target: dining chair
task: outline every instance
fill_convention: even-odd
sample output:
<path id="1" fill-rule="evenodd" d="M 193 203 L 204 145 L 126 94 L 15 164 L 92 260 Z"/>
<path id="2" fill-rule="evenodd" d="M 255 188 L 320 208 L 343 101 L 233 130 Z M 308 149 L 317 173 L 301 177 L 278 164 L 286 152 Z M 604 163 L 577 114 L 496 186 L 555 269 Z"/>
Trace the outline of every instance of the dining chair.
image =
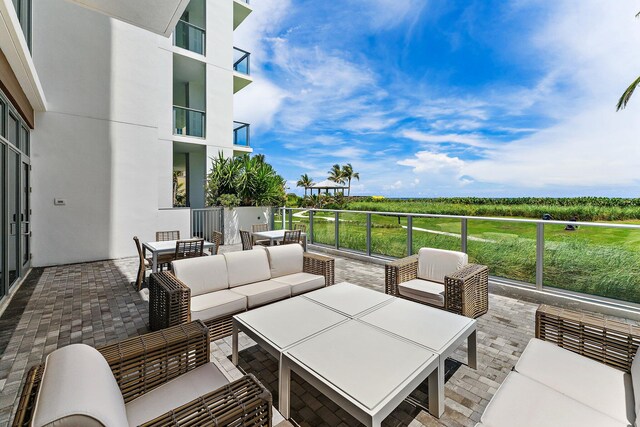
<path id="1" fill-rule="evenodd" d="M 176 249 L 174 255 L 174 260 L 186 258 L 199 257 L 205 255 L 203 250 L 204 246 L 204 239 L 192 239 L 188 240 L 178 240 L 176 243 Z"/>
<path id="2" fill-rule="evenodd" d="M 253 249 L 253 242 L 251 234 L 249 231 L 241 230 L 240 231 L 241 238 L 242 244 L 242 249 L 245 250 L 249 250 Z"/>
<path id="3" fill-rule="evenodd" d="M 214 245 L 211 249 L 210 247 L 210 252 L 212 255 L 216 255 L 219 251 L 219 247 L 223 244 L 223 235 L 221 232 L 217 231 L 212 231 L 211 236 L 211 242 L 215 244 Z"/>
<path id="4" fill-rule="evenodd" d="M 173 230 L 171 231 L 157 231 L 156 234 L 156 241 L 165 241 L 176 240 L 180 240 L 180 231 L 178 230 Z"/>
<path id="5" fill-rule="evenodd" d="M 301 230 L 288 230 L 286 231 L 285 231 L 283 239 L 281 244 L 283 245 L 290 244 L 300 244 L 301 236 Z"/>
<path id="6" fill-rule="evenodd" d="M 307 228 L 306 224 L 300 223 L 296 223 L 294 227 L 294 230 L 299 230 L 303 233 L 306 233 Z"/>
<path id="7" fill-rule="evenodd" d="M 267 223 L 263 223 L 259 224 L 253 224 L 252 227 L 252 233 L 265 231 L 269 231 L 269 227 Z M 253 245 L 259 245 L 270 246 L 271 243 L 270 239 L 263 239 L 257 240 L 252 236 L 253 241 Z"/>
<path id="8" fill-rule="evenodd" d="M 135 286 L 138 291 L 142 289 L 143 285 L 146 281 L 146 271 L 151 265 L 151 260 L 145 259 L 141 245 L 138 237 L 134 235 L 133 239 L 135 243 L 139 258 L 139 264 L 138 271 L 136 279 Z"/>

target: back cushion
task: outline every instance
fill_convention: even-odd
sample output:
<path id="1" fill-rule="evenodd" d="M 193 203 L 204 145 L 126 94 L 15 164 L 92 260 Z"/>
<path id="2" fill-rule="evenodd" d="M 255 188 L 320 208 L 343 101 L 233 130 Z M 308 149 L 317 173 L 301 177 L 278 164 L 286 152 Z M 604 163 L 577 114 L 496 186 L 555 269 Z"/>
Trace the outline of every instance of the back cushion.
<path id="1" fill-rule="evenodd" d="M 173 274 L 191 289 L 191 296 L 196 296 L 228 288 L 227 271 L 226 262 L 223 255 L 215 255 L 183 259 L 172 262 L 172 268 Z"/>
<path id="2" fill-rule="evenodd" d="M 256 282 L 270 280 L 270 270 L 266 251 L 262 249 L 249 250 L 234 252 L 229 252 L 222 255 L 226 258 L 229 286 L 234 287 Z"/>
<path id="3" fill-rule="evenodd" d="M 33 427 L 49 426 L 62 427 L 62 426 L 99 425 L 119 427 L 128 425 L 124 401 L 120 390 L 109 366 L 104 358 L 97 350 L 84 344 L 73 344 L 54 351 L 47 357 L 42 381 L 33 418 Z"/>
<path id="4" fill-rule="evenodd" d="M 638 348 L 633 360 L 630 371 L 632 379 L 632 383 L 634 395 L 636 420 L 639 415 L 640 417 L 640 358 L 639 354 L 640 352 L 640 348 Z"/>
<path id="5" fill-rule="evenodd" d="M 279 277 L 291 274 L 299 273 L 303 271 L 303 249 L 301 245 L 297 244 L 290 244 L 286 245 L 265 247 L 267 252 L 270 266 L 271 276 L 273 278 Z"/>
<path id="6" fill-rule="evenodd" d="M 418 264 L 417 277 L 421 279 L 432 281 L 440 283 L 444 283 L 444 276 L 455 272 L 468 264 L 468 255 L 462 252 L 428 248 L 420 248 L 418 256 Z"/>

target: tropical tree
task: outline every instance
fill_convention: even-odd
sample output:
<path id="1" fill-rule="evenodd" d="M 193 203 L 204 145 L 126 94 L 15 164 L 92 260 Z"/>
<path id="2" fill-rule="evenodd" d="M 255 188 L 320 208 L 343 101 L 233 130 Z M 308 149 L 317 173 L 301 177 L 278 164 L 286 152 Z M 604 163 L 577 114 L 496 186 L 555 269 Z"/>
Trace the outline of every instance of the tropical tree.
<path id="1" fill-rule="evenodd" d="M 342 170 L 339 164 L 334 164 L 330 170 L 328 172 L 329 176 L 328 177 L 329 180 L 340 184 L 344 183 L 344 179 Z"/>
<path id="2" fill-rule="evenodd" d="M 312 179 L 306 173 L 302 175 L 301 175 L 300 179 L 296 182 L 297 187 L 304 187 L 304 196 L 306 197 L 307 193 L 307 189 L 313 185 L 314 183 Z"/>
<path id="3" fill-rule="evenodd" d="M 640 75 L 624 92 L 618 101 L 616 111 L 618 111 L 625 108 L 630 99 L 634 92 L 637 87 L 640 86 Z M 636 16 L 636 18 L 640 17 L 640 11 Z"/>
<path id="4" fill-rule="evenodd" d="M 350 190 L 351 184 L 352 179 L 357 179 L 359 182 L 359 173 L 355 172 L 354 171 L 352 166 L 351 163 L 347 163 L 346 165 L 342 166 L 341 173 L 341 174 L 343 178 L 343 183 L 345 179 L 346 180 L 348 187 L 348 193 L 347 195 L 349 198 L 350 194 Z"/>

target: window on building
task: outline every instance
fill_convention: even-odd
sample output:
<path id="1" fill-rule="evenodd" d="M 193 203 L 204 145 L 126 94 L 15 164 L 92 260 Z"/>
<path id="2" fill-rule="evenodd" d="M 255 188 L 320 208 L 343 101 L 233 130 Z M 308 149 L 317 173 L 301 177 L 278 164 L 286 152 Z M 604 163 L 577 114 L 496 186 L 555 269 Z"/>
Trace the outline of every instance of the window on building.
<path id="1" fill-rule="evenodd" d="M 12 0 L 21 26 L 28 46 L 31 51 L 31 47 L 32 17 L 32 0 Z"/>

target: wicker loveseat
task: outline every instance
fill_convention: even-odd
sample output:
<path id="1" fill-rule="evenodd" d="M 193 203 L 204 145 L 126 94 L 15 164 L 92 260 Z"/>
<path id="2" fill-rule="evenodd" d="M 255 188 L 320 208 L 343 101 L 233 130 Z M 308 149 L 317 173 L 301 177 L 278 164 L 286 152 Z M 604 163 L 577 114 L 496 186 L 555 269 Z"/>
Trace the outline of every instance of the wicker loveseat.
<path id="1" fill-rule="evenodd" d="M 540 306 L 536 314 L 536 337 L 530 341 L 513 370 L 507 377 L 489 403 L 477 426 L 498 427 L 518 425 L 523 427 L 544 426 L 583 427 L 636 426 L 636 417 L 640 412 L 640 358 L 636 355 L 640 340 L 640 328 L 616 321 L 607 320 L 602 317 L 548 306 Z"/>
<path id="2" fill-rule="evenodd" d="M 210 360 L 210 343 L 206 326 L 201 322 L 197 321 L 168 329 L 139 336 L 97 349 L 83 344 L 73 344 L 54 351 L 47 358 L 45 363 L 34 367 L 28 372 L 12 426 L 99 426 L 110 427 L 137 426 L 210 425 L 222 426 L 233 425 L 271 426 L 271 395 L 251 374 L 230 383 Z"/>
<path id="3" fill-rule="evenodd" d="M 385 293 L 439 308 L 472 318 L 476 318 L 488 311 L 488 266 L 469 264 L 467 253 L 429 248 L 421 248 L 418 254 L 388 263 L 385 267 Z"/>
<path id="4" fill-rule="evenodd" d="M 152 274 L 150 280 L 150 324 L 153 331 L 197 319 L 202 320 L 209 327 L 212 341 L 230 335 L 232 331 L 232 315 L 276 301 L 334 284 L 334 259 L 316 254 L 304 253 L 300 244 L 260 247 L 245 251 L 230 252 L 220 255 L 176 261 L 172 262 L 172 271 Z"/>

